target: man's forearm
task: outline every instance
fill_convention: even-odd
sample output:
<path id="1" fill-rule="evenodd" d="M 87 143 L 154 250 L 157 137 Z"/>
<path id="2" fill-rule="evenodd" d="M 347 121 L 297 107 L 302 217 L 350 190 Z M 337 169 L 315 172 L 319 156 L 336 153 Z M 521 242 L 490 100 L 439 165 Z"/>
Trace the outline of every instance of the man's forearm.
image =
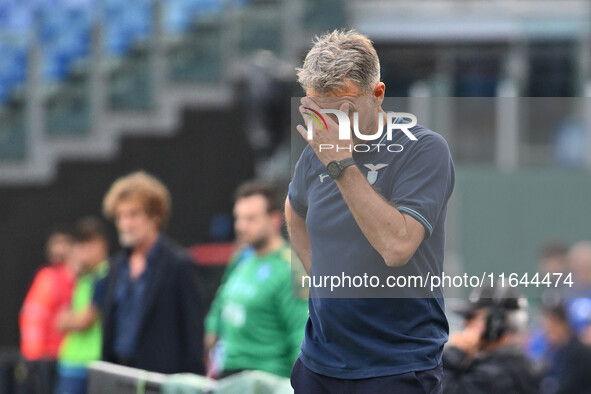
<path id="1" fill-rule="evenodd" d="M 310 275 L 311 267 L 311 250 L 309 238 L 307 231 L 304 224 L 303 228 L 298 226 L 292 231 L 291 242 L 293 248 L 300 259 L 305 270 Z"/>
<path id="2" fill-rule="evenodd" d="M 368 240 L 389 266 L 397 266 L 404 265 L 410 258 L 416 249 L 415 243 L 411 234 L 407 217 L 399 211 L 374 190 L 356 166 L 350 166 L 344 170 L 343 174 L 336 181 L 343 197 L 360 228 Z"/>
<path id="3" fill-rule="evenodd" d="M 311 266 L 311 249 L 309 237 L 306 226 L 305 219 L 300 216 L 296 213 L 292 213 L 292 209 L 288 199 L 286 199 L 285 206 L 285 214 L 286 224 L 292 247 L 300 259 L 307 273 L 310 274 Z"/>

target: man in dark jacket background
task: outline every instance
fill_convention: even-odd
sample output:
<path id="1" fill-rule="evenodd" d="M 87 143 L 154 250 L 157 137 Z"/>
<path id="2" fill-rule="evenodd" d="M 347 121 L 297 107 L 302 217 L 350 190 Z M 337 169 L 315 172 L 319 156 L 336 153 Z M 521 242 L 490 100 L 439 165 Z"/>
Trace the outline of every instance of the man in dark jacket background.
<path id="1" fill-rule="evenodd" d="M 545 335 L 549 343 L 550 351 L 545 365 L 543 382 L 541 394 L 591 394 L 591 375 L 590 371 L 591 359 L 591 348 L 582 343 L 577 337 L 569 320 L 566 308 L 561 302 L 557 301 L 543 306 L 543 323 Z"/>
<path id="2" fill-rule="evenodd" d="M 170 210 L 170 197 L 167 188 L 158 180 L 142 171 L 118 179 L 111 187 L 104 198 L 103 207 L 106 216 L 113 219 L 117 228 L 120 242 L 124 249 L 112 259 L 110 272 L 98 294 L 98 303 L 102 306 L 104 324 L 103 359 L 110 362 L 162 373 L 172 373 L 189 372 L 202 374 L 203 313 L 195 283 L 192 263 L 187 252 L 161 233 Z"/>
<path id="3" fill-rule="evenodd" d="M 443 365 L 444 369 L 443 392 L 452 394 L 475 393 L 514 393 L 529 394 L 539 393 L 539 375 L 535 370 L 532 362 L 526 357 L 519 343 L 519 337 L 527 322 L 527 300 L 509 289 L 496 286 L 478 289 L 470 296 L 470 300 L 452 309 L 464 317 L 464 330 L 452 335 L 443 352 Z"/>

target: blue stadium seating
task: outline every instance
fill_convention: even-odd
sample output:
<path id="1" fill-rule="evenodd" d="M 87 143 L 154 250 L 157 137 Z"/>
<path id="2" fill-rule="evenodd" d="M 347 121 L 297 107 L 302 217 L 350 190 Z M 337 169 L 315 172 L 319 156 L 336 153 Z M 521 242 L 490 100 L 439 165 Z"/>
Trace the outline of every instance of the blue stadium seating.
<path id="1" fill-rule="evenodd" d="M 27 64 L 27 41 L 32 37 L 36 37 L 41 45 L 42 75 L 45 81 L 58 82 L 67 78 L 75 61 L 89 57 L 91 32 L 94 21 L 100 22 L 104 28 L 104 50 L 112 57 L 122 57 L 131 49 L 135 43 L 149 37 L 152 30 L 154 0 L 1 0 L 0 5 L 0 69 L 0 105 L 8 99 L 14 88 L 25 81 Z M 164 28 L 167 33 L 181 34 L 192 28 L 197 15 L 206 15 L 219 14 L 223 9 L 224 0 L 163 0 L 164 10 Z M 244 5 L 248 0 L 235 0 L 235 4 Z"/>
<path id="2" fill-rule="evenodd" d="M 3 56 L 0 56 L 0 102 L 4 101 L 9 97 L 10 91 L 25 81 L 26 77 L 27 53 L 27 48 L 25 40 L 16 40 L 9 35 L 4 36 L 0 36 L 0 52 Z"/>
<path id="3" fill-rule="evenodd" d="M 223 2 L 219 0 L 167 0 L 166 2 L 165 27 L 167 31 L 173 33 L 184 32 L 191 28 L 196 15 L 210 15 L 220 13 L 222 9 Z"/>
<path id="4" fill-rule="evenodd" d="M 89 9 L 84 7 L 73 8 L 61 5 L 42 10 L 39 26 L 39 37 L 43 51 L 43 77 L 49 81 L 60 81 L 68 75 L 72 62 L 89 54 L 90 30 L 91 15 Z"/>

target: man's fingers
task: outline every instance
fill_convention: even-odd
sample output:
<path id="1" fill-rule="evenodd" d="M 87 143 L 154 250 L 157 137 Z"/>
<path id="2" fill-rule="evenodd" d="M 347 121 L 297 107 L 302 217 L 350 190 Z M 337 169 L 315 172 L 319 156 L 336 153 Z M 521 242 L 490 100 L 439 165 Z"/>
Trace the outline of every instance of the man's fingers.
<path id="1" fill-rule="evenodd" d="M 322 109 L 317 105 L 318 104 L 308 97 L 302 97 L 300 101 L 303 107 L 308 107 L 313 109 L 314 110 L 319 111 Z"/>
<path id="2" fill-rule="evenodd" d="M 314 135 L 321 130 L 320 121 L 317 114 L 316 115 L 309 110 L 311 109 L 300 105 L 299 110 L 301 114 L 305 125 L 307 125 L 310 120 L 313 120 L 312 125 Z M 304 134 L 298 128 L 298 130 L 306 140 L 307 138 L 307 129 L 303 126 L 298 126 L 304 128 Z"/>
<path id="3" fill-rule="evenodd" d="M 299 109 L 299 111 L 301 115 L 304 122 L 304 124 L 306 124 L 308 119 L 311 118 L 311 117 L 308 110 L 302 106 L 300 106 Z"/>
<path id="4" fill-rule="evenodd" d="M 322 121 L 328 123 L 326 127 L 330 127 L 331 123 L 338 124 L 338 120 L 335 115 L 331 114 L 322 114 L 323 108 L 318 105 L 315 101 L 308 97 L 303 97 L 301 100 L 300 112 L 304 113 L 305 112 L 310 112 L 314 113 L 320 117 Z"/>
<path id="5" fill-rule="evenodd" d="M 307 130 L 304 126 L 300 125 L 297 125 L 296 128 L 297 130 L 303 138 L 307 141 L 308 141 L 307 136 Z"/>

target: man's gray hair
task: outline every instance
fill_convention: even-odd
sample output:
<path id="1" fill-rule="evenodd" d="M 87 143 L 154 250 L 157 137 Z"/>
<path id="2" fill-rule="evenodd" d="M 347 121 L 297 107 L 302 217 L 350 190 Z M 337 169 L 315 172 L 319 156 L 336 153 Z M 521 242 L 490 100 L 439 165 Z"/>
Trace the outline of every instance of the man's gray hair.
<path id="1" fill-rule="evenodd" d="M 353 83 L 365 94 L 371 94 L 376 83 L 380 82 L 380 66 L 377 54 L 370 40 L 365 36 L 353 30 L 335 30 L 324 35 L 315 37 L 314 44 L 308 53 L 301 68 L 297 68 L 298 80 L 304 91 L 311 89 L 321 95 L 342 91 L 348 87 L 348 83 Z"/>

